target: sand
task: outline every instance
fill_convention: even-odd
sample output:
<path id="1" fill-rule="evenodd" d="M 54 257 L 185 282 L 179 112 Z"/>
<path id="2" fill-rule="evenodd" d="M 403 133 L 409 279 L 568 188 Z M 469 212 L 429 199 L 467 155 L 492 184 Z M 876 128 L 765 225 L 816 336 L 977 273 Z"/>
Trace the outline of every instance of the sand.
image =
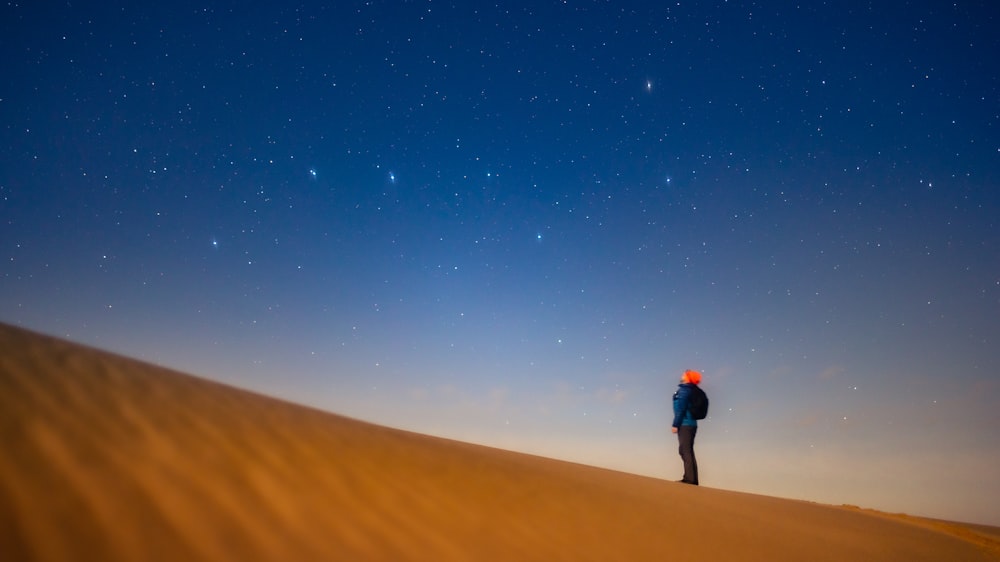
<path id="1" fill-rule="evenodd" d="M 1000 560 L 1000 535 L 995 528 L 944 522 L 698 487 L 385 428 L 300 406 L 0 324 L 0 560 L 8 561 L 395 560 L 743 560 L 880 561 Z"/>

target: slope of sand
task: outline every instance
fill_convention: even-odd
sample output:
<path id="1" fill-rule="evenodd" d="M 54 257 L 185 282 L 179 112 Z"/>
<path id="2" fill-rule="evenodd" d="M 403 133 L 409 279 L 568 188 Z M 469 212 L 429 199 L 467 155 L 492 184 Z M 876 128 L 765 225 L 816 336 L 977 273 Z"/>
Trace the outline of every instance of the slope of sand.
<path id="1" fill-rule="evenodd" d="M 685 485 L 388 429 L 298 406 L 0 324 L 0 560 L 154 560 L 194 562 L 200 560 L 671 560 L 998 560 L 996 542 L 964 525 L 969 535 L 867 512 Z"/>

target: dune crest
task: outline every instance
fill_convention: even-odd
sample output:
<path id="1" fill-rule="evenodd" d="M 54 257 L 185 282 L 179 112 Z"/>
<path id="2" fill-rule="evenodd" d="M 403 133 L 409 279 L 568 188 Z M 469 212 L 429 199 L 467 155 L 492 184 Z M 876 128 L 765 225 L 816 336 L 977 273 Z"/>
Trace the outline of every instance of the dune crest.
<path id="1" fill-rule="evenodd" d="M 5 449 L 0 457 L 0 559 L 25 561 L 122 560 L 633 560 L 998 560 L 996 543 L 979 543 L 952 532 L 859 511 L 680 484 L 394 430 L 303 407 L 0 324 L 0 431 Z"/>

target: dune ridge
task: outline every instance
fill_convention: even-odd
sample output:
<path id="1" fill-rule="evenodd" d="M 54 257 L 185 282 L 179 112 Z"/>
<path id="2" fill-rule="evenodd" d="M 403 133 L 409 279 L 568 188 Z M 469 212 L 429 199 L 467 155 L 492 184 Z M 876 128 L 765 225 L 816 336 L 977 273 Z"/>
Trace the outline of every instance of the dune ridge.
<path id="1" fill-rule="evenodd" d="M 128 560 L 655 560 L 693 558 L 708 560 L 1000 560 L 996 529 L 949 523 L 938 526 L 856 510 L 681 484 L 391 429 L 300 406 L 13 327 L 0 324 L 0 436 L 5 447 L 0 459 L 0 559 L 21 561 Z"/>

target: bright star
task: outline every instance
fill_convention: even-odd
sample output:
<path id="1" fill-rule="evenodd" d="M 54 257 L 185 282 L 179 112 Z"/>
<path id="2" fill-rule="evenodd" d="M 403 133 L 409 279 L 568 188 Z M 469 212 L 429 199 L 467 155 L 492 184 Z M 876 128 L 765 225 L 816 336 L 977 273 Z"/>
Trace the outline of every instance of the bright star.
<path id="1" fill-rule="evenodd" d="M 396 177 L 394 173 L 395 172 L 389 172 L 388 176 L 390 183 L 395 184 L 396 182 Z"/>
<path id="2" fill-rule="evenodd" d="M 314 168 L 310 168 L 308 172 L 311 177 L 315 179 L 315 177 L 316 179 L 318 174 L 316 169 Z"/>

